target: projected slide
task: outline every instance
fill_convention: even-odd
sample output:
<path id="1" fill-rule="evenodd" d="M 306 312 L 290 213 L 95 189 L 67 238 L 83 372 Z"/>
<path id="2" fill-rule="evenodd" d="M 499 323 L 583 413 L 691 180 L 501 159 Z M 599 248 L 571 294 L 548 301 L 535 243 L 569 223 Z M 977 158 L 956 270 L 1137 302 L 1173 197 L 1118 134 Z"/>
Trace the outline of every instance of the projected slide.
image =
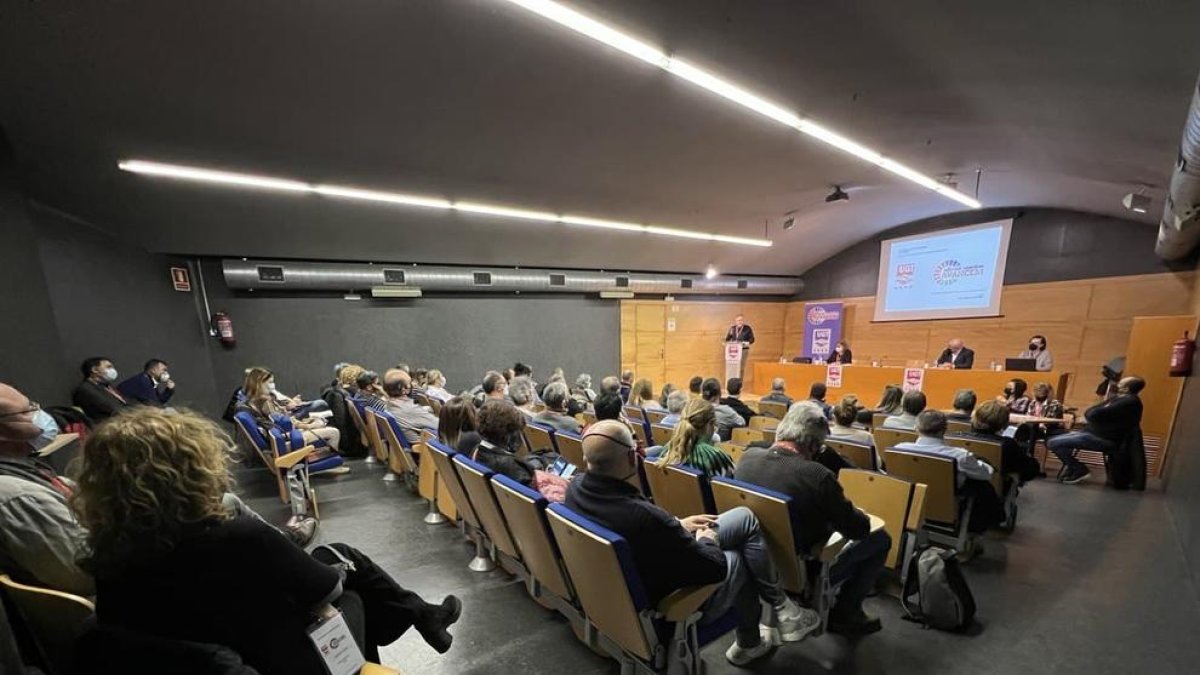
<path id="1" fill-rule="evenodd" d="M 1000 297 L 1012 220 L 1007 220 L 884 241 L 881 245 L 880 266 L 874 321 L 995 316 L 999 314 Z"/>

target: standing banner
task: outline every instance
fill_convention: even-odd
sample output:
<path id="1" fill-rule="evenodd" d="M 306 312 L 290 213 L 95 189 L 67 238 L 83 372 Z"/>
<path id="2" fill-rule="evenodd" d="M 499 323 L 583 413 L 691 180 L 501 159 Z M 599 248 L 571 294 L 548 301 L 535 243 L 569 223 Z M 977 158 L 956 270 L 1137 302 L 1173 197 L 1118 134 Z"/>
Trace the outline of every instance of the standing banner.
<path id="1" fill-rule="evenodd" d="M 922 389 L 925 370 L 922 368 L 906 368 L 904 372 L 904 377 L 902 386 L 903 392 L 914 391 L 919 391 Z"/>
<path id="2" fill-rule="evenodd" d="M 842 388 L 842 364 L 827 364 L 827 371 L 826 384 L 827 388 Z"/>
<path id="3" fill-rule="evenodd" d="M 828 302 L 826 303 L 805 303 L 804 342 L 802 349 L 802 356 L 811 358 L 815 361 L 827 361 L 836 344 L 841 338 L 843 318 L 843 302 Z"/>
<path id="4" fill-rule="evenodd" d="M 725 363 L 725 370 L 726 380 L 737 377 L 742 377 L 743 345 L 739 342 L 723 343 L 723 351 Z"/>

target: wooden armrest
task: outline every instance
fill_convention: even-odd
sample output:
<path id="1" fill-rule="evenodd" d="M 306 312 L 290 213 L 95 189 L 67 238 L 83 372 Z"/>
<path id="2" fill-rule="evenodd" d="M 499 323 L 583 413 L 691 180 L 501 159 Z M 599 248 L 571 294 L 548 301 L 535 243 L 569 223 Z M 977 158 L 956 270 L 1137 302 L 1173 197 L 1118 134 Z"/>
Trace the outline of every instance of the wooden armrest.
<path id="1" fill-rule="evenodd" d="M 824 544 L 819 544 L 815 545 L 812 553 L 812 557 L 818 559 L 823 563 L 828 563 L 832 562 L 849 541 L 839 533 L 834 532 Z M 884 520 L 872 514 L 866 514 L 870 521 L 870 531 L 872 533 L 884 528 L 885 524 Z"/>
<path id="2" fill-rule="evenodd" d="M 719 584 L 700 586 L 678 589 L 661 600 L 657 609 L 668 621 L 675 622 L 683 621 L 696 612 L 700 607 L 715 591 Z"/>
<path id="3" fill-rule="evenodd" d="M 79 437 L 79 433 L 59 433 L 52 442 L 40 449 L 37 453 L 38 456 L 43 457 L 47 456 L 64 447 L 76 441 Z"/>
<path id="4" fill-rule="evenodd" d="M 316 450 L 315 446 L 309 445 L 302 448 L 278 457 L 274 461 L 276 468 L 287 469 L 302 461 Z"/>
<path id="5" fill-rule="evenodd" d="M 359 675 L 402 675 L 400 671 L 395 669 L 378 664 L 367 662 L 360 671 Z"/>

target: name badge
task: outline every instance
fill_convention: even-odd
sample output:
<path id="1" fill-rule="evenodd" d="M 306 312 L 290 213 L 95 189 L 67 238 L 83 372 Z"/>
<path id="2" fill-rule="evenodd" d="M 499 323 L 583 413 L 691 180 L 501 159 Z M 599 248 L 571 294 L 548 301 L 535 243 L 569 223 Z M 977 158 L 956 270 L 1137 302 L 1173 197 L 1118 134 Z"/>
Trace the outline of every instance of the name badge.
<path id="1" fill-rule="evenodd" d="M 330 675 L 357 675 L 365 665 L 365 659 L 354 639 L 343 616 L 340 612 L 335 616 L 326 620 L 309 629 L 308 634 Z"/>

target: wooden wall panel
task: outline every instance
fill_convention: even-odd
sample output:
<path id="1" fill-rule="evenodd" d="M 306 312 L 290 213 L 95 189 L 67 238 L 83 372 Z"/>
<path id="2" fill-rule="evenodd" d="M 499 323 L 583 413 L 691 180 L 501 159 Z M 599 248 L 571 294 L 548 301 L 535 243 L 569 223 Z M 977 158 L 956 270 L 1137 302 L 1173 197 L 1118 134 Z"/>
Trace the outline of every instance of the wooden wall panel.
<path id="1" fill-rule="evenodd" d="M 1188 316 L 1138 317 L 1133 322 L 1128 347 L 1126 373 L 1142 377 L 1147 383 L 1141 395 L 1144 405 L 1142 428 L 1148 443 L 1161 443 L 1164 447 L 1155 465 L 1151 467 L 1151 475 L 1159 475 L 1167 453 L 1173 450 L 1165 445 L 1175 421 L 1185 379 L 1169 377 L 1169 362 L 1172 344 L 1187 331 L 1194 336 L 1197 329 L 1197 316 Z M 1188 451 L 1188 448 L 1174 448 L 1174 451 Z"/>

